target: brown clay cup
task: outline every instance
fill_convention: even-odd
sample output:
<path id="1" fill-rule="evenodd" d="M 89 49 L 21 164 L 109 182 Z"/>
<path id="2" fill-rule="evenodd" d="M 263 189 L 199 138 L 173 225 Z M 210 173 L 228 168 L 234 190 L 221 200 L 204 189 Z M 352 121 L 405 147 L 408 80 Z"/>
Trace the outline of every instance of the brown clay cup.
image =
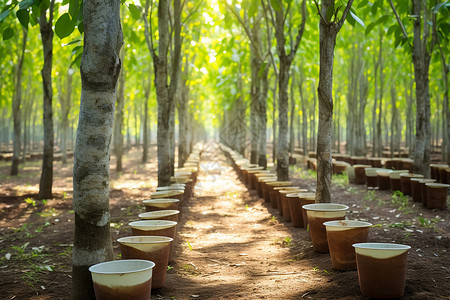
<path id="1" fill-rule="evenodd" d="M 142 220 L 140 221 L 136 221 L 128 223 L 131 227 L 133 236 L 162 236 L 169 237 L 175 240 L 176 234 L 176 228 L 177 222 L 164 220 Z M 169 260 L 171 262 L 174 250 L 173 240 L 170 245 Z"/>
<path id="2" fill-rule="evenodd" d="M 309 228 L 310 235 L 313 246 L 314 251 L 321 253 L 328 253 L 329 251 L 326 230 L 325 226 L 323 224 L 328 221 L 339 220 L 345 219 L 346 211 L 350 208 L 346 205 L 333 203 L 317 203 L 313 204 L 304 205 L 303 207 L 307 212 Z"/>
<path id="3" fill-rule="evenodd" d="M 352 246 L 355 248 L 359 282 L 362 295 L 367 297 L 379 299 L 386 299 L 399 298 L 404 295 L 406 272 L 407 254 L 410 246 L 398 244 L 382 243 L 357 243 Z"/>
<path id="4" fill-rule="evenodd" d="M 178 210 L 180 200 L 178 199 L 167 198 L 163 198 L 161 199 L 157 199 L 143 200 L 143 203 L 147 212 L 161 210 Z"/>
<path id="5" fill-rule="evenodd" d="M 178 222 L 178 218 L 180 211 L 178 210 L 156 210 L 158 211 L 147 212 L 139 214 L 138 217 L 142 220 L 167 220 L 171 221 Z"/>
<path id="6" fill-rule="evenodd" d="M 372 224 L 367 222 L 352 220 L 341 220 L 337 221 L 333 221 L 325 222 L 324 224 L 326 228 L 327 237 L 331 259 L 332 267 L 337 270 L 357 270 L 355 252 L 352 245 L 356 243 L 362 243 L 367 242 L 368 239 L 369 229 Z"/>
<path id="7" fill-rule="evenodd" d="M 447 201 L 448 189 L 450 185 L 446 184 L 434 183 L 426 183 L 425 186 L 426 186 L 427 200 L 427 205 L 426 207 L 430 209 L 445 209 L 447 205 Z"/>
<path id="8" fill-rule="evenodd" d="M 128 237 L 124 237 L 117 240 L 120 244 L 122 259 L 142 259 L 151 261 L 155 263 L 155 267 L 153 268 L 152 283 L 151 287 L 154 289 L 163 287 L 165 283 L 168 261 L 169 261 L 170 245 L 173 240 L 172 238 L 160 236 L 130 236 Z"/>

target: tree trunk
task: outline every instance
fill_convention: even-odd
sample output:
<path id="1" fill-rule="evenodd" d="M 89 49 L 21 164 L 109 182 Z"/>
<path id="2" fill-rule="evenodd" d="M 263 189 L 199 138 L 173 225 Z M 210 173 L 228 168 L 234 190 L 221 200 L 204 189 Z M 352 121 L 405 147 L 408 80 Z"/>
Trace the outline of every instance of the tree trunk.
<path id="1" fill-rule="evenodd" d="M 183 167 L 185 162 L 189 156 L 188 147 L 189 136 L 188 123 L 188 118 L 187 107 L 189 99 L 189 82 L 188 78 L 189 74 L 189 57 L 186 57 L 186 60 L 183 72 L 182 73 L 181 87 L 182 91 L 179 100 L 178 112 L 179 128 L 179 134 L 178 157 L 178 167 Z"/>
<path id="2" fill-rule="evenodd" d="M 83 8 L 84 38 L 84 48 L 80 70 L 82 82 L 81 101 L 74 162 L 73 186 L 74 190 L 73 201 L 75 216 L 75 232 L 73 254 L 72 293 L 72 299 L 95 299 L 91 276 L 88 269 L 92 264 L 113 260 L 113 252 L 110 231 L 109 197 L 110 149 L 114 117 L 117 83 L 121 68 L 120 51 L 123 41 L 120 19 L 120 1 L 95 1 L 85 0 Z"/>
<path id="3" fill-rule="evenodd" d="M 148 161 L 148 150 L 150 141 L 149 140 L 149 120 L 148 105 L 150 94 L 151 82 L 150 77 L 147 82 L 147 84 L 144 88 L 145 97 L 144 110 L 144 119 L 143 130 L 144 134 L 143 145 L 143 153 L 142 162 L 145 163 Z"/>
<path id="4" fill-rule="evenodd" d="M 427 178 L 430 176 L 430 146 L 431 140 L 430 109 L 429 84 L 429 80 L 428 76 L 429 72 L 430 55 L 432 47 L 428 53 L 428 41 L 427 19 L 421 20 L 426 14 L 422 15 L 422 0 L 413 0 L 413 14 L 420 17 L 414 18 L 414 33 L 413 52 L 412 57 L 413 61 L 416 86 L 416 134 L 414 154 L 414 172 L 422 174 Z M 423 33 L 424 37 L 422 41 L 422 22 L 424 22 L 424 28 Z"/>
<path id="5" fill-rule="evenodd" d="M 316 117 L 317 98 L 317 93 L 313 93 L 314 99 L 313 103 L 312 116 L 312 124 L 311 128 L 312 134 L 312 139 L 310 145 L 311 150 L 315 152 L 317 148 L 316 139 L 316 134 L 318 131 L 316 127 L 316 121 L 315 123 Z"/>
<path id="6" fill-rule="evenodd" d="M 258 165 L 264 167 L 265 170 L 267 167 L 267 101 L 269 86 L 268 78 L 269 68 L 267 64 L 262 73 L 261 81 L 262 85 L 262 89 L 261 96 L 259 99 L 259 111 L 258 109 L 259 116 L 259 137 L 258 158 Z"/>
<path id="7" fill-rule="evenodd" d="M 334 22 L 328 23 L 321 17 L 320 22 L 320 63 L 318 91 L 319 105 L 319 121 L 317 143 L 317 174 L 316 197 L 316 202 L 327 203 L 331 202 L 331 179 L 333 168 L 332 164 L 331 141 L 331 132 L 333 112 L 333 97 L 332 93 L 333 77 L 333 70 L 334 50 L 336 42 L 336 37 L 343 23 L 336 23 Z M 321 4 L 321 16 L 328 16 L 328 9 L 334 9 L 335 0 L 324 0 Z M 341 21 L 345 20 L 346 14 L 351 6 L 353 1 L 349 0 Z"/>
<path id="8" fill-rule="evenodd" d="M 67 73 L 66 86 L 65 92 L 63 89 L 61 82 L 61 77 L 59 77 L 58 88 L 58 93 L 59 97 L 58 98 L 60 103 L 61 109 L 61 123 L 62 139 L 61 143 L 62 159 L 62 163 L 65 164 L 67 163 L 67 147 L 68 141 L 67 141 L 69 125 L 69 120 L 68 118 L 71 106 L 72 83 L 73 73 L 74 71 L 70 68 Z"/>
<path id="9" fill-rule="evenodd" d="M 27 41 L 27 29 L 23 28 L 22 48 L 18 59 L 15 76 L 16 76 L 15 83 L 15 92 L 13 98 L 12 104 L 13 124 L 13 154 L 10 175 L 14 176 L 19 174 L 19 165 L 21 146 L 21 115 L 22 81 L 22 74 L 23 64 L 25 52 Z"/>
<path id="10" fill-rule="evenodd" d="M 443 110 L 445 113 L 445 117 L 443 123 L 443 133 L 442 154 L 442 160 L 450 164 L 450 118 L 449 95 L 448 76 L 449 70 L 449 66 L 447 62 L 443 51 L 439 42 L 438 44 L 440 54 L 442 69 L 442 78 L 444 83 L 443 102 Z"/>
<path id="11" fill-rule="evenodd" d="M 52 70 L 52 65 L 53 47 L 52 43 L 53 37 L 53 14 L 54 0 L 50 1 L 49 14 L 49 18 L 47 21 L 46 10 L 42 10 L 39 22 L 43 47 L 44 59 L 44 65 L 41 72 L 43 81 L 44 107 L 43 105 L 44 117 L 43 121 L 44 127 L 44 140 L 43 159 L 38 198 L 41 199 L 48 199 L 52 198 L 53 168 L 54 135 L 53 124 L 52 98 L 53 94 L 52 87 L 52 80 L 51 76 Z"/>
<path id="12" fill-rule="evenodd" d="M 382 47 L 383 33 L 380 27 L 380 30 L 379 55 L 377 64 L 379 67 L 379 82 L 380 82 L 378 91 L 379 97 L 379 105 L 378 118 L 376 128 L 376 142 L 375 146 L 376 150 L 376 156 L 378 157 L 382 157 L 383 153 L 383 147 L 381 127 L 383 112 L 382 114 L 383 92 L 383 81 L 384 77 L 383 72 Z"/>
<path id="13" fill-rule="evenodd" d="M 319 104 L 319 120 L 317 142 L 317 175 L 316 202 L 326 203 L 331 202 L 331 180 L 333 167 L 332 164 L 331 141 L 331 131 L 333 111 L 332 85 L 333 81 L 333 69 L 334 49 L 336 41 L 336 37 L 337 33 L 334 27 L 326 24 L 321 20 L 320 25 L 320 66 L 318 92 Z M 324 1 L 322 4 L 322 12 L 326 12 L 329 9 L 330 1 Z"/>
<path id="14" fill-rule="evenodd" d="M 294 129 L 295 113 L 295 108 L 296 104 L 294 98 L 294 86 L 295 82 L 294 73 L 292 77 L 290 96 L 290 113 L 289 134 L 289 154 L 291 157 L 294 153 L 295 149 L 295 133 Z"/>
<path id="15" fill-rule="evenodd" d="M 302 111 L 302 142 L 303 154 L 306 158 L 308 155 L 308 127 L 307 114 L 306 101 L 303 92 L 303 87 L 304 77 L 302 72 L 301 74 L 299 86 L 299 92 L 301 101 Z"/>
<path id="16" fill-rule="evenodd" d="M 272 89 L 272 95 L 273 99 L 272 104 L 272 136 L 273 134 L 272 141 L 272 160 L 275 164 L 276 160 L 278 151 L 278 148 L 277 135 L 278 137 L 277 130 L 276 107 L 277 103 L 277 92 L 276 94 L 277 89 L 278 79 L 278 74 L 275 78 L 274 85 Z"/>
<path id="17" fill-rule="evenodd" d="M 260 117 L 259 110 L 260 106 L 261 90 L 261 79 L 259 75 L 260 70 L 262 63 L 258 58 L 256 53 L 257 49 L 256 50 L 255 40 L 259 40 L 259 31 L 256 25 L 253 29 L 253 41 L 250 46 L 251 54 L 251 94 L 250 117 L 250 147 L 251 145 L 250 154 L 250 163 L 254 164 L 258 163 L 258 151 L 259 143 L 260 135 L 259 137 L 260 132 L 259 128 L 260 124 Z"/>
<path id="18" fill-rule="evenodd" d="M 118 83 L 118 89 L 116 102 L 114 123 L 113 128 L 113 141 L 114 153 L 116 157 L 116 172 L 122 172 L 123 170 L 122 159 L 124 151 L 123 146 L 123 129 L 124 107 L 125 81 L 124 73 L 124 69 L 122 68 L 119 76 Z M 125 49 L 122 49 L 121 54 L 121 61 L 124 62 L 125 53 Z"/>

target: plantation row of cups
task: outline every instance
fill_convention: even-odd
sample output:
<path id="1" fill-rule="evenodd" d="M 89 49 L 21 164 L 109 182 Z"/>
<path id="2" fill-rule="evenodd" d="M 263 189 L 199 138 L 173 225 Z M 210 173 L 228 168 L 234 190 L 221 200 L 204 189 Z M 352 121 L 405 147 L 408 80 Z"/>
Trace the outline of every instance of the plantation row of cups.
<path id="1" fill-rule="evenodd" d="M 369 230 L 372 225 L 371 223 L 355 220 L 345 220 L 348 205 L 329 203 L 315 203 L 315 193 L 293 186 L 291 181 L 278 181 L 276 175 L 256 165 L 252 164 L 238 153 L 222 144 L 221 149 L 231 158 L 234 167 L 240 177 L 250 190 L 256 190 L 259 197 L 264 198 L 265 202 L 278 210 L 279 214 L 285 221 L 292 222 L 293 227 L 308 228 L 314 251 L 321 253 L 330 253 L 333 268 L 339 270 L 358 270 L 359 282 L 362 294 L 373 298 L 394 298 L 403 296 L 405 285 L 406 264 L 407 252 L 410 247 L 406 245 L 383 243 L 368 243 Z"/>
<path id="2" fill-rule="evenodd" d="M 151 290 L 163 287 L 165 284 L 168 265 L 174 254 L 174 245 L 176 241 L 177 225 L 181 211 L 180 207 L 184 201 L 188 200 L 192 193 L 197 176 L 202 144 L 198 144 L 185 163 L 183 167 L 175 170 L 175 174 L 171 179 L 172 185 L 161 187 L 157 187 L 155 192 L 151 194 L 150 199 L 143 201 L 146 212 L 139 214 L 139 221 L 135 221 L 128 224 L 131 228 L 131 236 L 122 237 L 117 240 L 120 246 L 122 260 L 111 261 L 97 264 L 90 267 L 95 293 L 97 300 L 140 299 L 151 299 Z"/>
<path id="3" fill-rule="evenodd" d="M 449 184 L 441 183 L 437 183 L 435 179 L 424 178 L 424 175 L 420 174 L 408 173 L 407 170 L 393 170 L 381 168 L 375 168 L 365 165 L 357 165 L 353 167 L 355 179 L 359 178 L 355 183 L 366 184 L 368 188 L 383 190 L 400 191 L 405 195 L 411 196 L 412 201 L 422 203 L 423 206 L 430 209 L 446 209 Z M 350 170 L 349 176 L 351 173 L 351 167 Z"/>

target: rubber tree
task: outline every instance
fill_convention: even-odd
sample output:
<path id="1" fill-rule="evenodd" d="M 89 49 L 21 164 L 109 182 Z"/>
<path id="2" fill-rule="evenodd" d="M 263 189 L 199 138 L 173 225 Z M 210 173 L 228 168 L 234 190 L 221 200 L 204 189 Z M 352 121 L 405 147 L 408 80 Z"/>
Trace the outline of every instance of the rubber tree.
<path id="1" fill-rule="evenodd" d="M 424 2 L 420 0 L 411 0 L 413 16 L 412 59 L 414 67 L 414 71 L 416 100 L 416 133 L 414 147 L 414 172 L 422 174 L 426 177 L 430 176 L 431 131 L 430 112 L 429 77 L 429 68 L 433 49 L 436 43 L 436 34 L 432 34 L 432 27 L 436 22 L 436 13 L 431 9 L 433 5 L 437 5 L 437 1 Z M 401 31 L 401 36 L 407 47 L 412 47 L 409 43 L 410 39 L 407 33 L 399 14 L 405 14 L 409 11 L 401 11 L 397 12 L 396 6 L 392 0 L 390 0 L 390 5 L 398 23 L 398 30 Z"/>
<path id="2" fill-rule="evenodd" d="M 320 5 L 316 2 L 317 7 L 320 18 L 319 29 L 320 27 L 320 65 L 318 91 L 319 107 L 319 119 L 317 141 L 317 174 L 316 197 L 316 202 L 331 202 L 331 180 L 333 168 L 332 161 L 331 144 L 333 108 L 333 95 L 332 91 L 333 85 L 333 72 L 334 50 L 336 43 L 336 37 L 343 25 L 352 5 L 353 0 L 348 1 L 340 19 L 337 18 L 339 9 L 335 5 L 335 0 L 323 0 Z"/>
<path id="3" fill-rule="evenodd" d="M 251 87 L 250 94 L 251 98 L 250 107 L 250 162 L 265 167 L 267 166 L 266 155 L 266 139 L 267 117 L 266 113 L 268 84 L 267 80 L 268 74 L 268 60 L 270 53 L 270 45 L 264 49 L 262 31 L 263 19 L 263 15 L 260 9 L 258 0 L 252 0 L 248 8 L 239 8 L 245 11 L 242 18 L 236 6 L 226 5 L 230 12 L 231 11 L 242 27 L 250 42 Z"/>
<path id="4" fill-rule="evenodd" d="M 279 124 L 278 139 L 277 166 L 277 174 L 278 180 L 284 181 L 289 179 L 289 154 L 288 131 L 288 87 L 290 76 L 290 68 L 293 61 L 303 35 L 307 16 L 306 11 L 306 1 L 303 0 L 301 5 L 302 17 L 295 40 L 291 36 L 290 43 L 290 53 L 286 52 L 286 37 L 285 33 L 287 14 L 282 0 L 275 0 L 265 4 L 269 8 L 272 23 L 275 29 L 275 35 L 277 43 L 277 52 L 279 59 L 278 90 L 278 120 Z M 291 9 L 292 2 L 288 2 L 287 10 Z"/>
<path id="5" fill-rule="evenodd" d="M 41 71 L 43 88 L 43 107 L 44 115 L 43 119 L 44 127 L 44 142 L 42 168 L 40 180 L 38 199 L 47 199 L 52 198 L 53 172 L 54 133 L 53 126 L 53 111 L 52 104 L 53 98 L 52 79 L 51 75 L 52 71 L 53 51 L 53 17 L 55 0 L 51 0 L 48 10 L 41 8 L 41 12 L 39 20 L 40 30 L 43 47 L 44 60 L 44 64 Z"/>
<path id="6" fill-rule="evenodd" d="M 13 154 L 10 175 L 14 176 L 19 174 L 19 164 L 21 144 L 21 111 L 22 89 L 22 72 L 24 60 L 27 41 L 28 30 L 23 26 L 22 46 L 18 56 L 18 60 L 17 65 L 15 71 L 15 90 L 12 103 L 13 125 Z"/>
<path id="7" fill-rule="evenodd" d="M 153 4 L 153 0 L 147 0 L 145 6 L 143 18 L 145 26 L 145 32 L 147 45 L 152 57 L 154 66 L 156 91 L 158 109 L 157 126 L 158 186 L 170 185 L 170 178 L 174 172 L 174 160 L 173 156 L 174 150 L 173 135 L 174 125 L 173 127 L 174 117 L 173 113 L 175 106 L 175 96 L 176 90 L 180 76 L 181 64 L 181 16 L 182 6 L 180 0 L 174 0 L 173 5 L 174 9 L 173 13 L 174 19 L 170 21 L 170 1 L 164 0 L 160 0 L 158 4 L 158 52 L 154 47 L 153 40 L 152 19 Z M 169 26 L 172 22 L 174 33 L 173 40 L 174 42 L 171 54 L 172 59 L 170 65 L 168 55 L 171 42 L 171 31 Z M 170 74 L 170 84 L 168 79 Z"/>
<path id="8" fill-rule="evenodd" d="M 120 1 L 103 1 L 83 0 L 84 47 L 80 70 L 82 82 L 81 100 L 74 158 L 73 179 L 73 203 L 75 215 L 75 232 L 73 252 L 72 287 L 72 299 L 95 299 L 93 285 L 88 268 L 94 264 L 114 259 L 110 231 L 109 196 L 110 161 L 110 150 L 112 135 L 117 87 L 117 83 L 121 68 L 120 52 L 123 42 L 123 38 L 120 17 Z"/>

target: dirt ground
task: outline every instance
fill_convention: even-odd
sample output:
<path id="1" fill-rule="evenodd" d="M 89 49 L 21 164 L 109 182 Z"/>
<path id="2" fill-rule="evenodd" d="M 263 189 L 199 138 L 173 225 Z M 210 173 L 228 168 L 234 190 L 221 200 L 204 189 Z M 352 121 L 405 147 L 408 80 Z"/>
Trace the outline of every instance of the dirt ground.
<path id="1" fill-rule="evenodd" d="M 295 228 L 253 192 L 248 191 L 216 144 L 207 143 L 203 154 L 197 183 L 192 197 L 183 204 L 174 261 L 170 266 L 165 287 L 152 291 L 152 299 L 362 299 L 359 288 L 357 271 L 337 271 L 332 269 L 329 255 L 314 252 L 306 229 Z M 20 177 L 9 177 L 9 163 L 0 162 L 0 299 L 71 299 L 71 251 L 73 239 L 72 182 L 72 164 L 55 163 L 54 199 L 43 201 L 34 199 L 38 191 L 41 161 L 22 164 Z M 414 205 L 409 198 L 394 197 L 387 191 L 368 191 L 366 187 L 347 183 L 345 177 L 339 176 L 333 178 L 333 202 L 347 204 L 350 208 L 347 219 L 366 220 L 376 225 L 370 229 L 369 240 L 375 242 L 392 242 L 410 245 L 407 268 L 405 299 L 450 299 L 450 260 L 449 211 L 430 210 Z M 116 258 L 121 253 L 116 238 L 132 234 L 128 222 L 137 219 L 138 213 L 145 211 L 141 201 L 148 198 L 156 186 L 156 158 L 144 165 L 140 161 L 140 152 L 133 148 L 124 159 L 125 172 L 115 173 L 113 158 L 111 162 L 111 229 Z M 313 190 L 315 183 L 314 175 L 296 167 L 292 167 L 292 178 L 295 184 Z"/>

